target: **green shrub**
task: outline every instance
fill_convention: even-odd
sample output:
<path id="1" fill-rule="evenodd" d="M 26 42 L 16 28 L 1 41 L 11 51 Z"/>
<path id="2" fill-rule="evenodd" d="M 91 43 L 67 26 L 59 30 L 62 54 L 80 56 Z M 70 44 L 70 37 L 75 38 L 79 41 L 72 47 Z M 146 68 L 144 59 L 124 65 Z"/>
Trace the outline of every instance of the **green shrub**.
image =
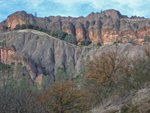
<path id="1" fill-rule="evenodd" d="M 144 42 L 150 42 L 150 36 L 145 36 L 144 38 Z"/>
<path id="2" fill-rule="evenodd" d="M 73 44 L 77 44 L 76 37 L 72 35 L 67 35 L 64 39 L 65 41 Z"/>
<path id="3" fill-rule="evenodd" d="M 21 26 L 20 25 L 16 25 L 14 29 L 17 30 L 21 29 Z"/>
<path id="4" fill-rule="evenodd" d="M 83 45 L 87 46 L 92 43 L 90 40 L 83 40 L 85 41 L 81 41 L 80 44 Z"/>
<path id="5" fill-rule="evenodd" d="M 54 31 L 50 31 L 50 35 L 51 35 L 58 38 L 62 40 L 64 40 L 67 35 L 67 33 L 63 32 L 60 30 L 52 30 Z"/>
<path id="6" fill-rule="evenodd" d="M 8 26 L 7 25 L 3 25 L 3 29 L 4 31 L 8 30 Z"/>
<path id="7" fill-rule="evenodd" d="M 136 106 L 130 105 L 126 106 L 125 106 L 121 109 L 121 113 L 140 113 Z"/>
<path id="8" fill-rule="evenodd" d="M 2 46 L 2 47 L 6 45 L 6 41 L 4 40 L 0 40 L 0 46 Z"/>

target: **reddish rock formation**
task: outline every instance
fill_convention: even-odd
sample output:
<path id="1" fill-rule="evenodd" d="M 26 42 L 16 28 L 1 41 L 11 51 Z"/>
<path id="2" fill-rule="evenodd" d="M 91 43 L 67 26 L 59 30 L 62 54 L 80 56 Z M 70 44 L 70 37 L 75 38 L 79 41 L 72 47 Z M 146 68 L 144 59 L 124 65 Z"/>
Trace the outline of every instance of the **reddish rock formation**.
<path id="1" fill-rule="evenodd" d="M 76 26 L 76 37 L 78 42 L 80 42 L 84 40 L 85 40 L 86 36 L 85 38 L 85 29 L 83 25 L 84 24 L 78 23 Z"/>
<path id="2" fill-rule="evenodd" d="M 0 48 L 0 62 L 6 64 L 10 64 L 14 61 L 13 60 L 15 54 L 15 50 L 12 48 L 11 48 L 4 47 Z"/>
<path id="3" fill-rule="evenodd" d="M 28 14 L 24 11 L 18 11 L 13 14 L 9 16 L 8 17 L 6 21 L 6 24 L 8 28 L 13 29 L 17 26 L 15 25 L 19 25 L 31 23 L 34 21 L 31 19 L 35 18 L 33 16 Z"/>
<path id="4" fill-rule="evenodd" d="M 132 40 L 134 43 L 138 39 L 144 39 L 145 36 L 150 36 L 150 19 L 142 18 L 138 17 L 130 18 L 126 16 L 122 15 L 118 11 L 114 10 L 107 10 L 100 13 L 92 13 L 85 17 L 71 18 L 73 17 L 65 17 L 55 16 L 57 17 L 52 16 L 43 18 L 34 17 L 34 16 L 23 11 L 19 11 L 9 16 L 8 17 L 4 23 L 6 25 L 11 29 L 14 29 L 16 25 L 29 24 L 36 24 L 36 25 L 48 30 L 61 30 L 68 33 L 73 35 L 76 36 L 78 42 L 80 42 L 88 39 L 92 41 L 94 43 L 108 44 L 116 42 L 116 41 L 121 42 L 128 42 Z"/>
<path id="5" fill-rule="evenodd" d="M 1 29 L 2 31 L 3 27 L 0 23 L 0 31 Z"/>
<path id="6" fill-rule="evenodd" d="M 65 33 L 76 35 L 75 27 L 72 23 L 69 23 L 62 25 L 62 31 L 67 32 Z"/>
<path id="7" fill-rule="evenodd" d="M 38 75 L 40 74 L 35 74 L 37 73 L 33 70 L 32 65 L 30 61 L 31 60 L 29 60 L 21 55 L 16 54 L 16 50 L 12 47 L 1 47 L 0 50 L 0 63 L 7 64 L 14 64 L 16 66 L 18 64 L 22 64 L 22 66 L 26 67 L 26 69 L 29 74 L 31 78 L 31 80 L 35 81 L 36 83 L 40 85 L 42 81 L 42 74 Z M 16 68 L 15 66 L 14 69 L 14 76 L 18 75 L 16 73 L 17 70 L 15 70 Z"/>

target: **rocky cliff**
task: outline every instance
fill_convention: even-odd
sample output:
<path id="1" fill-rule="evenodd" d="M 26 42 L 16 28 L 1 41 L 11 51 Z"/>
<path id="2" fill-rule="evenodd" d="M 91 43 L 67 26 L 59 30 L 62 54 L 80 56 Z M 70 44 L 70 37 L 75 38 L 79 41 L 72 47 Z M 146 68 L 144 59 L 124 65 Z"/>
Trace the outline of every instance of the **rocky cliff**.
<path id="1" fill-rule="evenodd" d="M 6 64 L 10 64 L 14 61 L 12 61 L 15 53 L 15 50 L 12 48 L 2 47 L 0 49 L 0 62 Z"/>
<path id="2" fill-rule="evenodd" d="M 70 17 L 52 16 L 47 17 L 43 18 L 33 16 L 32 14 L 28 14 L 24 11 L 20 11 L 16 12 L 8 17 L 6 20 L 1 23 L 1 25 L 5 25 L 9 27 L 10 29 L 14 29 L 19 23 L 19 25 L 26 24 L 33 24 L 41 27 L 42 28 L 49 30 L 60 30 L 76 36 L 78 42 L 80 42 L 86 40 L 90 40 L 94 43 L 108 44 L 116 42 L 121 42 L 125 43 L 126 42 L 130 42 L 143 43 L 145 37 L 146 37 L 150 36 L 150 19 L 143 18 L 139 17 L 134 17 L 130 18 L 119 13 L 121 12 L 114 10 L 107 10 L 100 13 L 93 13 L 89 14 L 87 17 L 82 17 L 74 18 Z"/>
<path id="3" fill-rule="evenodd" d="M 75 70 L 80 70 L 79 66 L 80 64 L 80 60 L 84 58 L 81 58 L 87 54 L 88 49 L 82 48 L 78 46 L 78 47 L 55 38 L 41 32 L 30 30 L 24 30 L 22 31 L 11 32 L 5 33 L 0 33 L 0 38 L 1 40 L 5 40 L 6 43 L 5 48 L 1 46 L 1 53 L 0 51 L 1 59 L 1 63 L 12 64 L 15 62 L 19 63 L 26 67 L 30 74 L 32 80 L 37 81 L 35 80 L 40 80 L 41 82 L 41 76 L 46 75 L 48 76 L 49 82 L 58 79 L 54 76 L 57 74 L 57 70 L 64 71 L 62 72 L 67 73 L 68 76 L 73 76 L 75 72 Z M 67 78 L 71 78 L 73 77 L 69 77 Z M 15 49 L 10 49 L 13 48 Z"/>
<path id="4" fill-rule="evenodd" d="M 1 47 L 0 55 L 0 59 L 1 63 L 11 64 L 18 63 L 25 67 L 29 74 L 32 80 L 41 84 L 45 76 L 49 84 L 53 81 L 57 80 L 59 76 L 63 76 L 63 73 L 65 73 L 65 77 L 63 78 L 70 79 L 74 77 L 79 74 L 79 73 L 84 67 L 87 61 L 93 58 L 93 56 L 98 55 L 103 51 L 107 51 L 111 48 L 116 48 L 112 45 L 109 45 L 104 47 L 94 46 L 76 46 L 48 35 L 42 32 L 37 31 L 33 30 L 21 30 L 17 31 L 14 31 L 2 33 L 0 33 L 0 41 L 4 41 L 5 39 L 5 47 Z M 143 51 L 143 46 L 138 45 L 126 44 L 122 44 L 118 46 L 120 47 L 122 52 L 119 54 L 121 54 L 128 50 L 130 51 L 130 55 L 131 57 L 140 56 L 144 54 Z M 59 75 L 58 71 L 62 73 Z"/>

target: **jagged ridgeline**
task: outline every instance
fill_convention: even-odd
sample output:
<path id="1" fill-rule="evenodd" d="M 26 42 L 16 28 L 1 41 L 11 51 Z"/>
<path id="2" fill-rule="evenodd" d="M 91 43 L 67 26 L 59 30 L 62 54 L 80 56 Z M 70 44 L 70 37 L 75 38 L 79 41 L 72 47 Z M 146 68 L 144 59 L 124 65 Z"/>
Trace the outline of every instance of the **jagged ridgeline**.
<path id="1" fill-rule="evenodd" d="M 149 33 L 150 24 L 150 20 L 146 18 L 142 17 L 138 17 L 134 16 L 130 17 L 123 15 L 118 11 L 114 10 L 105 10 L 107 11 L 103 11 L 100 13 L 92 13 L 85 17 L 81 17 L 75 18 L 71 17 L 51 16 L 43 18 L 39 17 L 36 17 L 31 14 L 28 14 L 24 11 L 20 11 L 16 12 L 11 15 L 5 20 L 0 24 L 0 28 L 4 30 L 22 29 L 27 28 L 34 29 L 46 32 L 49 34 L 66 41 L 76 44 L 80 44 L 87 45 L 91 43 L 98 44 L 102 45 L 115 43 L 118 42 L 127 43 L 125 42 L 138 43 L 144 43 L 144 41 L 149 41 L 150 31 Z"/>

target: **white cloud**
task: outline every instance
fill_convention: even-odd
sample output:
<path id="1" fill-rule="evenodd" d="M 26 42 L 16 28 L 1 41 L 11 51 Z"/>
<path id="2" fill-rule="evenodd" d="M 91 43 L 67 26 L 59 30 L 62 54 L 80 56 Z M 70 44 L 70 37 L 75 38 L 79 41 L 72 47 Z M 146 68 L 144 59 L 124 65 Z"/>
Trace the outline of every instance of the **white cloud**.
<path id="1" fill-rule="evenodd" d="M 84 3 L 90 1 L 88 0 L 55 0 L 52 2 L 61 4 L 66 5 L 71 5 Z M 51 0 L 51 1 L 52 1 L 53 0 Z"/>
<path id="2" fill-rule="evenodd" d="M 148 12 L 150 12 L 149 8 L 147 8 L 147 4 L 148 6 L 150 3 L 150 1 L 148 0 L 114 0 L 121 6 L 125 6 L 129 7 L 127 8 L 131 10 L 129 10 L 130 15 L 145 16 L 143 15 L 147 16 Z M 126 7 L 123 7 L 119 9 L 123 9 Z"/>
<path id="3" fill-rule="evenodd" d="M 21 2 L 25 3 L 24 4 L 30 7 L 30 9 L 34 9 L 38 10 L 39 9 L 43 9 L 45 8 L 43 4 L 44 3 L 49 4 L 50 8 L 51 7 L 51 3 L 54 3 L 60 5 L 60 7 L 65 8 L 63 9 L 67 12 L 65 13 L 75 12 L 75 9 L 77 12 L 78 8 L 77 5 L 84 4 L 88 4 L 91 8 L 92 11 L 94 9 L 99 10 L 104 9 L 102 10 L 109 9 L 113 9 L 111 8 L 119 10 L 124 13 L 126 12 L 124 11 L 128 11 L 126 13 L 130 15 L 143 15 L 148 13 L 148 11 L 145 12 L 140 9 L 143 8 L 143 4 L 145 3 L 149 3 L 150 5 L 150 0 L 143 0 L 145 1 L 141 0 L 25 0 Z M 15 2 L 20 2 L 20 0 L 9 0 Z M 0 0 L 0 2 L 4 2 L 5 1 L 6 3 L 6 1 L 4 0 Z M 11 2 L 7 2 L 8 3 L 13 3 Z M 149 10 L 148 8 L 147 10 Z"/>
<path id="4" fill-rule="evenodd" d="M 112 9 L 111 8 L 117 9 L 121 11 L 125 11 L 125 10 L 129 12 L 125 12 L 130 15 L 143 15 L 148 13 L 148 11 L 144 12 L 143 10 L 144 10 L 143 4 L 144 6 L 145 3 L 150 4 L 150 0 L 54 0 L 53 2 L 61 4 L 66 6 L 67 7 L 74 7 L 72 6 L 77 7 L 74 5 L 78 4 L 87 3 L 85 4 L 90 4 L 90 6 L 94 9 L 110 9 L 108 8 Z M 148 8 L 147 10 L 149 10 Z"/>
<path id="5" fill-rule="evenodd" d="M 46 0 L 24 0 L 25 3 L 29 6 L 31 6 L 31 8 L 37 8 Z"/>
<path id="6" fill-rule="evenodd" d="M 102 0 L 54 0 L 53 2 L 68 6 L 70 5 L 71 6 L 75 6 L 77 4 L 90 4 L 93 8 L 98 9 L 110 4 L 110 3 L 114 3 L 116 1 L 114 0 L 108 0 L 110 1 Z"/>
<path id="7" fill-rule="evenodd" d="M 150 0 L 0 0 L 0 4 L 2 4 L 0 8 L 0 13 L 2 13 L 6 15 L 7 17 L 8 15 L 8 14 L 18 10 L 25 10 L 30 13 L 30 12 L 32 13 L 36 11 L 37 12 L 39 16 L 60 15 L 71 16 L 79 16 L 84 15 L 82 16 L 88 15 L 88 13 L 95 11 L 97 11 L 109 9 L 114 9 L 118 10 L 123 14 L 129 15 L 129 16 L 133 15 L 150 17 L 150 10 L 149 8 Z M 4 10 L 7 9 L 9 10 Z M 6 11 L 6 14 L 5 13 Z"/>

